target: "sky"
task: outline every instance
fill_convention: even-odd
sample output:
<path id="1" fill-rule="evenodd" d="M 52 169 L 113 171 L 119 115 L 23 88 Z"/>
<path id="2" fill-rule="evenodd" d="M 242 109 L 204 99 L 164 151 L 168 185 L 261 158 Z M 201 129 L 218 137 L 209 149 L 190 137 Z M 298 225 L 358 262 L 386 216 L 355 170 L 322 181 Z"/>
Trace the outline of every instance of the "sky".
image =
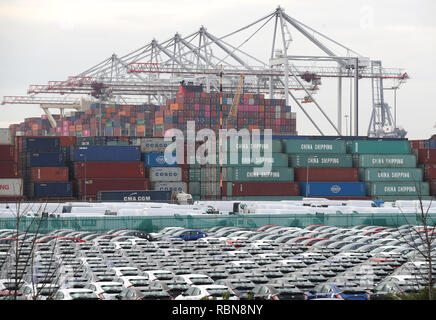
<path id="1" fill-rule="evenodd" d="M 222 36 L 250 23 L 272 12 L 280 5 L 290 16 L 365 56 L 375 60 L 382 60 L 384 67 L 401 68 L 409 74 L 410 78 L 397 92 L 397 124 L 407 130 L 409 139 L 426 139 L 436 132 L 435 90 L 436 22 L 433 16 L 436 11 L 436 2 L 429 0 L 377 0 L 354 1 L 334 0 L 329 1 L 315 0 L 295 1 L 283 0 L 276 2 L 264 0 L 179 1 L 171 0 L 86 0 L 67 1 L 61 0 L 0 0 L 0 99 L 4 96 L 25 95 L 30 84 L 44 84 L 52 80 L 63 80 L 101 62 L 115 53 L 122 56 L 143 46 L 153 39 L 160 41 L 168 40 L 177 32 L 187 36 L 203 26 L 215 36 Z M 0 127 L 20 122 L 27 117 L 39 116 L 44 112 L 36 105 L 1 105 Z M 326 79 L 315 97 L 327 115 L 335 122 L 337 118 L 336 80 Z M 366 135 L 371 109 L 371 84 L 369 80 L 360 80 L 359 85 L 359 135 Z M 271 52 L 271 28 L 260 33 L 242 48 L 257 56 L 267 58 Z M 290 29 L 292 40 L 288 54 L 312 54 L 309 43 L 305 42 L 295 29 Z M 299 134 L 310 135 L 319 133 L 294 103 L 290 100 L 290 105 L 297 114 L 297 129 Z M 334 134 L 334 130 L 316 109 L 315 104 L 309 104 L 304 107 L 317 122 L 326 134 Z M 346 113 L 349 107 L 348 79 L 343 87 L 343 107 Z M 386 91 L 386 100 L 393 108 L 393 91 Z M 235 44 L 244 40 L 246 35 L 234 39 Z"/>

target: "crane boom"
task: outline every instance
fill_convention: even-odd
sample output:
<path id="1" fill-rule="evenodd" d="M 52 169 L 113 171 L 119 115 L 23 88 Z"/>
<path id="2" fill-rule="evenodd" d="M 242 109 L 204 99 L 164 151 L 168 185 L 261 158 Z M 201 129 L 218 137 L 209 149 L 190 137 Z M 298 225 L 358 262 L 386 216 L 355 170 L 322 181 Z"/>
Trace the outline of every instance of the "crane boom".
<path id="1" fill-rule="evenodd" d="M 239 82 L 237 90 L 231 105 L 230 110 L 228 116 L 228 120 L 233 119 L 234 119 L 237 117 L 237 113 L 240 100 L 241 90 L 242 92 L 243 83 L 245 75 L 242 73 L 241 73 Z"/>

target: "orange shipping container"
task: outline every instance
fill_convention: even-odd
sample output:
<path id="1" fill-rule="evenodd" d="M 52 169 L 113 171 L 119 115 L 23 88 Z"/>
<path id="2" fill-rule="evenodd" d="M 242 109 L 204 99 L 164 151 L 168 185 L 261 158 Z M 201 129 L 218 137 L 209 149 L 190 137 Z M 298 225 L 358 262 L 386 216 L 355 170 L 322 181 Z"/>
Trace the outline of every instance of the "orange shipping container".
<path id="1" fill-rule="evenodd" d="M 155 118 L 155 124 L 163 124 L 163 117 L 157 117 L 159 118 Z"/>
<path id="2" fill-rule="evenodd" d="M 68 182 L 68 167 L 33 167 L 32 170 L 32 177 L 33 181 L 48 182 Z"/>

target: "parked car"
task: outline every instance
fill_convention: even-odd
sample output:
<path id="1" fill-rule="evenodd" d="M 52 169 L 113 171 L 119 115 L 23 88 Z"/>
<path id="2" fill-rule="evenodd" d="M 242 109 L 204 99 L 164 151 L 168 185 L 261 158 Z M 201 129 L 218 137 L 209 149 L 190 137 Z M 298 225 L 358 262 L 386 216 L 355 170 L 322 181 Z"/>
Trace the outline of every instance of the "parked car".
<path id="1" fill-rule="evenodd" d="M 239 300 L 239 299 L 234 291 L 226 286 L 220 285 L 202 285 L 198 286 L 193 286 L 180 295 L 175 298 L 175 300 L 198 300 L 211 299 L 222 300 L 225 295 L 229 295 L 229 300 Z"/>

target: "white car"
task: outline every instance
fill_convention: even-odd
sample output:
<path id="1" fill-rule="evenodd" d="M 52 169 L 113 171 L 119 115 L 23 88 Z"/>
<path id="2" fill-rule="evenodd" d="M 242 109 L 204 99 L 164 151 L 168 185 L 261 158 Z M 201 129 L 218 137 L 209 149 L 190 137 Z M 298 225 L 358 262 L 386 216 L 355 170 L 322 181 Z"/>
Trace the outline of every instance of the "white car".
<path id="1" fill-rule="evenodd" d="M 43 283 L 40 283 L 36 284 L 27 284 L 22 287 L 21 290 L 26 297 L 27 300 L 45 300 L 51 298 L 59 289 L 59 285 L 53 284 Z"/>
<path id="2" fill-rule="evenodd" d="M 174 281 L 177 282 L 185 283 L 191 286 L 193 285 L 197 286 L 198 285 L 206 285 L 213 284 L 214 280 L 208 276 L 203 274 L 183 274 L 185 275 L 180 275 L 174 278 Z"/>
<path id="3" fill-rule="evenodd" d="M 92 282 L 86 285 L 85 288 L 91 290 L 98 295 L 98 297 L 102 299 L 103 300 L 115 300 L 119 294 L 123 291 L 124 287 L 121 283 L 117 282 L 111 282 L 107 281 L 109 282 Z"/>
<path id="4" fill-rule="evenodd" d="M 133 286 L 137 287 L 142 286 L 148 286 L 150 281 L 148 275 L 143 275 L 145 276 L 121 276 L 115 279 L 116 282 L 120 283 L 125 287 L 123 288 L 128 288 Z"/>
<path id="5" fill-rule="evenodd" d="M 197 286 L 193 286 L 180 295 L 176 296 L 175 300 L 200 300 L 205 298 L 210 299 L 223 300 L 223 296 L 227 293 L 230 294 L 229 300 L 239 300 L 239 298 L 232 289 L 226 286 L 222 285 L 201 285 Z"/>
<path id="6" fill-rule="evenodd" d="M 167 281 L 172 280 L 175 276 L 176 275 L 172 272 L 167 270 L 151 270 L 147 271 L 142 272 L 147 276 L 148 276 L 150 281 Z"/>
<path id="7" fill-rule="evenodd" d="M 53 300 L 101 300 L 96 293 L 89 289 L 79 288 L 81 289 L 77 288 L 73 289 L 72 288 L 68 289 L 61 289 L 56 292 L 53 296 Z"/>
<path id="8" fill-rule="evenodd" d="M 114 267 L 110 269 L 113 271 L 114 271 L 116 276 L 141 276 L 144 274 L 138 268 L 134 267 Z"/>

